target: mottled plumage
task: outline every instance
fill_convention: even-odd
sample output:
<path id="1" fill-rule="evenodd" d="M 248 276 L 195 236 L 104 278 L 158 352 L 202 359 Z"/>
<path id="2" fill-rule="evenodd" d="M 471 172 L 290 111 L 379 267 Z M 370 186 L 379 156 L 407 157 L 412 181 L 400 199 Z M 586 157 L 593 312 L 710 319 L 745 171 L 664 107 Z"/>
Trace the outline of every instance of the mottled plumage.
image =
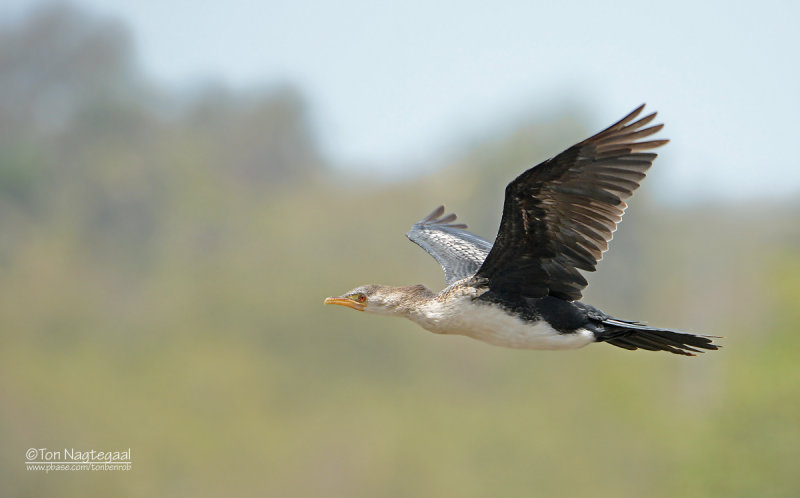
<path id="1" fill-rule="evenodd" d="M 456 220 L 456 214 L 451 214 L 440 218 L 444 212 L 444 206 L 440 206 L 422 220 L 413 225 L 411 230 L 406 233 L 407 237 L 424 249 L 439 262 L 444 271 L 447 286 L 464 278 L 473 276 L 484 262 L 492 247 L 491 243 L 474 234 L 466 231 L 467 225 L 450 223 Z"/>

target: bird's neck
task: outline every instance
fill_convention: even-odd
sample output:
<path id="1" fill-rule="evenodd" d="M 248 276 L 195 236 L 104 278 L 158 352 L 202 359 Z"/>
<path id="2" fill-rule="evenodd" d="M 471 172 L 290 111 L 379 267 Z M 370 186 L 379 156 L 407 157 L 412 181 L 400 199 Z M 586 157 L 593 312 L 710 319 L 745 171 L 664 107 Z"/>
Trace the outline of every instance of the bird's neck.
<path id="1" fill-rule="evenodd" d="M 450 302 L 442 299 L 439 295 L 422 285 L 391 288 L 393 292 L 388 302 L 389 314 L 406 318 L 416 323 L 425 329 L 437 333 L 448 333 L 452 327 L 452 319 L 458 316 L 452 316 L 455 310 Z"/>
<path id="2" fill-rule="evenodd" d="M 412 285 L 414 286 L 396 287 L 386 287 L 383 293 L 384 295 L 383 299 L 386 311 L 391 315 L 404 317 L 416 321 L 428 306 L 437 296 L 435 293 L 423 285 Z"/>

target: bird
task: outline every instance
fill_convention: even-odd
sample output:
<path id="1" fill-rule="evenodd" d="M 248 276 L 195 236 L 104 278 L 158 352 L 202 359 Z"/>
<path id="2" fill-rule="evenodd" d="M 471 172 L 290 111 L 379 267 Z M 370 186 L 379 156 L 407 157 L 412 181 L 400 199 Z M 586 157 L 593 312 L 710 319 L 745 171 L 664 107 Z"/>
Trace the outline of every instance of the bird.
<path id="1" fill-rule="evenodd" d="M 359 286 L 338 297 L 327 297 L 323 304 L 340 305 L 362 312 L 403 317 L 434 333 L 465 336 L 498 346 L 517 349 L 550 350 L 578 349 L 592 343 L 606 343 L 628 350 L 662 351 L 688 356 L 722 347 L 712 341 L 718 337 L 649 326 L 642 322 L 618 319 L 580 300 L 587 281 L 580 271 L 594 272 L 627 208 L 626 201 L 639 186 L 658 154 L 650 151 L 666 144 L 670 140 L 648 138 L 663 129 L 663 124 L 650 125 L 658 113 L 639 117 L 646 106 L 642 104 L 616 123 L 522 173 L 507 185 L 500 224 L 494 244 L 466 230 L 467 225 L 456 222 L 456 214 L 446 214 L 442 205 L 411 227 L 405 236 L 428 252 L 444 269 L 446 287 L 437 293 L 420 284 L 400 287 L 372 284 Z"/>

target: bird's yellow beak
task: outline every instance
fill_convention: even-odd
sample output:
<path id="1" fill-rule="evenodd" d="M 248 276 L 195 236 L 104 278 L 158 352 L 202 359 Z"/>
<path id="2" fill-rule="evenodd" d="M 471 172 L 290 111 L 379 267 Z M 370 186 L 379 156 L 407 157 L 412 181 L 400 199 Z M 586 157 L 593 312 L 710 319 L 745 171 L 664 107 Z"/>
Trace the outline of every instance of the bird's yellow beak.
<path id="1" fill-rule="evenodd" d="M 324 300 L 324 304 L 331 304 L 345 306 L 353 309 L 359 311 L 364 311 L 366 306 L 363 304 L 346 297 L 329 297 Z"/>

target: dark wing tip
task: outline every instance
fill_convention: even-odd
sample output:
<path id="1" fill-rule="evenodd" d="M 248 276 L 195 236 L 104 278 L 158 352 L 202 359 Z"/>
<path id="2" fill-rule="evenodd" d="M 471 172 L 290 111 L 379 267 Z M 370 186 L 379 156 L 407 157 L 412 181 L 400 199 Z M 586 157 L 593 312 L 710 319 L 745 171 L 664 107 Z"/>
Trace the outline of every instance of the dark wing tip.
<path id="1" fill-rule="evenodd" d="M 445 209 L 444 205 L 441 205 L 436 208 L 429 214 L 421 220 L 419 223 L 431 222 L 442 215 Z"/>
<path id="2" fill-rule="evenodd" d="M 600 132 L 596 135 L 599 135 L 609 131 L 621 129 L 626 125 L 638 117 L 644 109 L 647 104 L 643 103 L 621 119 Z M 640 120 L 646 123 L 650 121 L 655 118 L 656 114 L 657 113 L 653 113 Z"/>
<path id="3" fill-rule="evenodd" d="M 657 139 L 659 140 L 654 140 L 643 142 L 638 142 L 637 145 L 644 146 L 648 148 L 654 148 L 663 146 L 670 142 L 670 139 Z"/>
<path id="4" fill-rule="evenodd" d="M 616 142 L 626 141 L 635 143 L 636 139 L 645 137 L 654 134 L 663 128 L 663 124 L 652 125 L 646 128 L 644 127 L 650 123 L 657 117 L 657 112 L 653 112 L 641 118 L 637 119 L 644 109 L 646 104 L 642 104 L 618 121 L 587 139 L 577 145 L 593 142 L 601 144 L 609 140 Z M 668 142 L 668 140 L 659 140 L 650 142 L 638 142 L 641 144 L 646 144 L 652 147 L 657 147 Z"/>
<path id="5" fill-rule="evenodd" d="M 468 226 L 462 223 L 451 223 L 457 219 L 457 215 L 454 213 L 444 215 L 445 211 L 445 205 L 440 205 L 424 218 L 416 223 L 422 225 L 435 225 L 444 226 L 452 228 L 466 229 Z"/>

